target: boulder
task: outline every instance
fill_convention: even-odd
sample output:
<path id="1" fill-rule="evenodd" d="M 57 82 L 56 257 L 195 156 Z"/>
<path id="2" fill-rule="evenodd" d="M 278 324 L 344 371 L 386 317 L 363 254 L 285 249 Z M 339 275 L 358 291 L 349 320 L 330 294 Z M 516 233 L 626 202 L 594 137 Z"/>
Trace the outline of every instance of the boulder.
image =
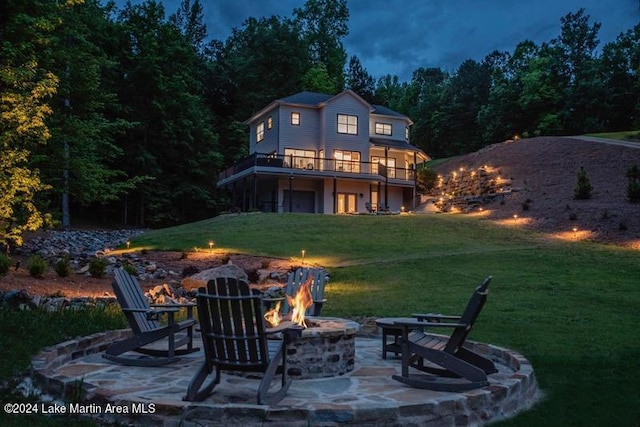
<path id="1" fill-rule="evenodd" d="M 205 270 L 188 277 L 184 278 L 181 282 L 182 287 L 188 290 L 205 286 L 211 280 L 220 277 L 233 277 L 247 281 L 248 281 L 248 277 L 245 271 L 241 268 L 233 264 L 227 264 L 222 266 Z"/>

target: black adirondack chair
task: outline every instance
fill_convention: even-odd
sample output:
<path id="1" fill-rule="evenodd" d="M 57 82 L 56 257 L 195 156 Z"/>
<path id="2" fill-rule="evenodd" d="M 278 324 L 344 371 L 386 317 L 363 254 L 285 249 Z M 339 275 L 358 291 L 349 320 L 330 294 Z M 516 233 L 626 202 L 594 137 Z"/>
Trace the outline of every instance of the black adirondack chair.
<path id="1" fill-rule="evenodd" d="M 493 362 L 463 346 L 470 331 L 485 303 L 488 293 L 488 285 L 493 277 L 489 276 L 475 289 L 462 316 L 455 316 L 435 314 L 413 314 L 415 320 L 395 322 L 403 328 L 401 343 L 402 355 L 402 375 L 393 375 L 394 379 L 413 387 L 442 391 L 464 391 L 489 385 L 487 375 L 498 371 Z M 448 338 L 423 332 L 424 328 L 452 328 L 453 332 Z M 410 367 L 428 374 L 410 373 Z"/>
<path id="2" fill-rule="evenodd" d="M 311 280 L 309 289 L 313 303 L 306 311 L 305 315 L 312 316 L 320 316 L 323 305 L 326 301 L 324 297 L 324 288 L 329 279 L 326 270 L 319 268 L 299 268 L 294 271 L 289 273 L 288 280 L 285 290 L 286 294 L 293 297 L 303 283 Z M 283 302 L 282 313 L 288 313 L 292 310 L 286 298 Z"/>
<path id="3" fill-rule="evenodd" d="M 266 328 L 263 316 L 262 301 L 259 295 L 252 292 L 247 282 L 234 278 L 222 277 L 208 282 L 207 287 L 200 288 L 197 296 L 198 316 L 205 355 L 205 359 L 188 386 L 187 392 L 183 399 L 189 401 L 201 401 L 211 394 L 216 385 L 221 381 L 221 370 L 247 372 L 255 372 L 263 374 L 258 390 L 257 397 L 258 404 L 276 405 L 285 395 L 291 383 L 287 373 L 284 349 L 290 338 L 300 330 L 289 330 L 291 323 L 284 323 L 275 328 Z M 269 391 L 275 375 L 278 371 L 281 375 L 281 381 L 276 391 Z M 284 340 L 267 340 L 268 335 L 283 332 Z M 205 380 L 215 369 L 215 377 L 204 386 Z"/>
<path id="4" fill-rule="evenodd" d="M 112 285 L 118 301 L 133 333 L 132 337 L 111 344 L 103 354 L 104 358 L 124 365 L 143 366 L 160 366 L 179 360 L 179 355 L 191 353 L 200 349 L 193 347 L 193 328 L 196 322 L 193 316 L 193 304 L 150 305 L 144 295 L 136 279 L 121 268 L 114 269 L 114 280 Z M 187 319 L 177 322 L 174 316 L 185 306 L 187 311 Z M 163 315 L 167 315 L 167 321 L 164 325 L 159 319 Z M 157 342 L 167 339 L 166 346 Z M 140 354 L 128 355 L 124 354 L 132 351 Z M 147 347 L 153 344 L 155 348 Z"/>

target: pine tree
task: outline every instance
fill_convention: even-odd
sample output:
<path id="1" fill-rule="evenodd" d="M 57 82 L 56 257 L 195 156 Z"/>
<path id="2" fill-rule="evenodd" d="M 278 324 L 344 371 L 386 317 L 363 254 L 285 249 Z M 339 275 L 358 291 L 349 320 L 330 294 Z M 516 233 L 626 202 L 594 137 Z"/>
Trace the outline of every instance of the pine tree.
<path id="1" fill-rule="evenodd" d="M 582 166 L 577 175 L 577 184 L 574 190 L 574 199 L 579 200 L 583 200 L 590 199 L 591 195 L 592 187 L 586 171 Z"/>

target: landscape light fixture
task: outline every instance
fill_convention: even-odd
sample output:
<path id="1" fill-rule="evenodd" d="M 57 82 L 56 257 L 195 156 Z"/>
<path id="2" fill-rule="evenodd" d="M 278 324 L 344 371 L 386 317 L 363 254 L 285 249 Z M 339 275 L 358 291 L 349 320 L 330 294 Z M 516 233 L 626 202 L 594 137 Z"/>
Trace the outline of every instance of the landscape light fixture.
<path id="1" fill-rule="evenodd" d="M 305 252 L 307 251 L 303 250 L 305 249 L 301 250 L 301 254 L 302 264 L 304 265 Z"/>
<path id="2" fill-rule="evenodd" d="M 211 253 L 212 251 L 212 250 L 214 243 L 213 241 L 209 241 L 209 249 Z"/>

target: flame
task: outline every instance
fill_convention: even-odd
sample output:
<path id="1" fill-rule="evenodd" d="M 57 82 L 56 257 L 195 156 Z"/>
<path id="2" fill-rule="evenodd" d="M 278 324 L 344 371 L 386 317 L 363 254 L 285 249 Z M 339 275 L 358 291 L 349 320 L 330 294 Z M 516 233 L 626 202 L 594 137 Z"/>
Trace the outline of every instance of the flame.
<path id="1" fill-rule="evenodd" d="M 313 301 L 310 289 L 312 278 L 303 283 L 293 297 L 287 296 L 287 300 L 291 309 L 291 321 L 296 324 L 305 328 L 309 327 L 305 322 L 305 312 L 313 303 Z"/>
<path id="2" fill-rule="evenodd" d="M 281 317 L 279 310 L 280 312 L 281 301 L 277 301 L 277 302 L 274 308 L 270 309 L 264 316 L 265 321 L 271 326 L 269 327 L 275 327 L 279 325 L 282 319 L 282 315 Z"/>

